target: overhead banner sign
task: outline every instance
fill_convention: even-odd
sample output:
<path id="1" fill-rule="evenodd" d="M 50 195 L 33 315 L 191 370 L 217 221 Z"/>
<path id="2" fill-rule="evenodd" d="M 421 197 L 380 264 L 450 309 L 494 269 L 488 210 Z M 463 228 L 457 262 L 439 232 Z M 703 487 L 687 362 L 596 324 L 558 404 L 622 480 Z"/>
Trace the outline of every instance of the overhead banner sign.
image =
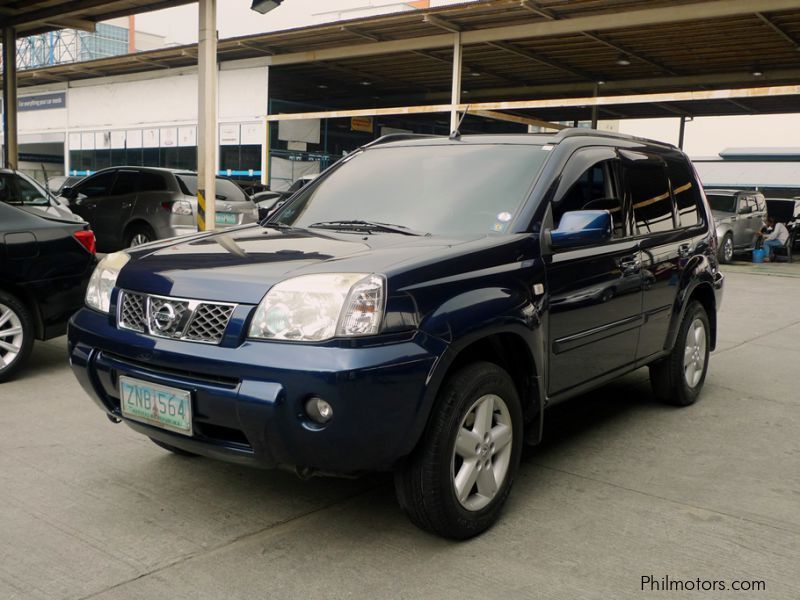
<path id="1" fill-rule="evenodd" d="M 28 111 L 54 109 L 66 108 L 66 92 L 56 92 L 54 93 L 41 94 L 33 96 L 18 97 L 18 111 Z"/>
<path id="2" fill-rule="evenodd" d="M 365 117 L 351 117 L 351 131 L 361 131 L 365 132 L 372 133 L 374 129 L 373 121 L 373 117 Z"/>

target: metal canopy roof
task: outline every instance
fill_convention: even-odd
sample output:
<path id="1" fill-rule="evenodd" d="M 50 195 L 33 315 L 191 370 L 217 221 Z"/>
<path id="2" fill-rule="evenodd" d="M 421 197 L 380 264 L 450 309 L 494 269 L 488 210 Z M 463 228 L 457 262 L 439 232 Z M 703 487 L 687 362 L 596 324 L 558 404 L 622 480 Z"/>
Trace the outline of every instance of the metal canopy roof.
<path id="1" fill-rule="evenodd" d="M 220 61 L 260 57 L 270 66 L 270 96 L 322 108 L 363 108 L 450 102 L 453 32 L 461 32 L 463 51 L 463 102 L 592 96 L 597 82 L 600 96 L 749 87 L 800 83 L 800 0 L 488 0 L 430 10 L 400 13 L 223 40 L 218 47 Z M 196 45 L 186 45 L 118 57 L 19 72 L 19 86 L 24 86 L 196 65 Z M 797 112 L 800 108 L 799 96 L 753 98 L 602 106 L 599 113 L 605 118 Z M 147 5 L 159 8 L 184 2 L 10 2 L 0 0 L 0 13 L 5 5 L 43 6 L 48 5 Z M 589 109 L 568 107 L 536 110 L 536 117 L 553 120 L 588 118 Z"/>
<path id="2" fill-rule="evenodd" d="M 15 27 L 19 35 L 29 35 L 64 28 L 93 29 L 97 22 L 123 16 L 191 3 L 197 0 L 0 0 L 0 28 Z"/>

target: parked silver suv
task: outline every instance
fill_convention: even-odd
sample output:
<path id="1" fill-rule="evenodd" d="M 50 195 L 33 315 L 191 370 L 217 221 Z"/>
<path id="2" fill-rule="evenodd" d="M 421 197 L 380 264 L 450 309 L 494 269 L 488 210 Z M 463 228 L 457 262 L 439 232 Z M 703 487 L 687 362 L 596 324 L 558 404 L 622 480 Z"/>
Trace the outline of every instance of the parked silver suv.
<path id="1" fill-rule="evenodd" d="M 706 189 L 705 192 L 715 220 L 718 242 L 718 258 L 721 263 L 728 263 L 732 261 L 735 253 L 749 251 L 754 247 L 756 236 L 763 224 L 767 214 L 767 206 L 764 196 L 760 192 L 725 189 Z"/>
<path id="2" fill-rule="evenodd" d="M 83 180 L 73 187 L 65 187 L 60 194 L 69 201 L 70 209 L 89 223 L 94 231 L 99 249 L 110 251 L 138 245 L 159 239 L 169 238 L 197 231 L 197 174 L 193 172 L 147 167 L 115 167 L 99 171 Z M 221 228 L 257 222 L 258 208 L 237 184 L 219 176 L 216 181 L 216 227 Z"/>

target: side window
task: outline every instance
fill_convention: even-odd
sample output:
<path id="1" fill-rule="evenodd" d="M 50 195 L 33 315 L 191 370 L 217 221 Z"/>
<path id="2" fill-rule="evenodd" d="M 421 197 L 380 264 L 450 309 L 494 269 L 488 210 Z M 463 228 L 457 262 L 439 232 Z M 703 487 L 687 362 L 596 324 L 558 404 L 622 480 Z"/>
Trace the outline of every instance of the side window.
<path id="1" fill-rule="evenodd" d="M 137 178 L 138 173 L 131 171 L 119 171 L 111 191 L 111 196 L 116 196 L 135 193 L 136 192 Z"/>
<path id="2" fill-rule="evenodd" d="M 113 171 L 99 174 L 88 178 L 77 187 L 75 191 L 80 194 L 89 198 L 100 196 L 105 196 L 109 195 L 117 173 Z"/>
<path id="3" fill-rule="evenodd" d="M 618 161 L 612 150 L 606 149 L 589 149 L 573 156 L 562 174 L 562 180 L 553 205 L 553 224 L 557 228 L 564 213 L 581 210 L 609 210 L 613 223 L 613 238 L 623 238 L 625 234 L 623 204 L 618 189 L 616 177 Z M 592 158 L 598 158 L 597 162 L 593 162 Z"/>
<path id="4" fill-rule="evenodd" d="M 157 173 L 151 172 L 141 172 L 138 174 L 139 180 L 139 192 L 161 191 L 165 191 L 167 188 L 166 182 L 163 176 Z"/>
<path id="5" fill-rule="evenodd" d="M 766 212 L 767 211 L 767 207 L 766 202 L 763 196 L 759 195 L 755 195 L 756 206 L 758 211 Z"/>
<path id="6" fill-rule="evenodd" d="M 7 203 L 15 203 L 16 201 L 14 197 L 12 185 L 12 175 L 0 173 L 0 202 Z"/>
<path id="7" fill-rule="evenodd" d="M 49 205 L 49 201 L 43 190 L 39 189 L 34 185 L 22 177 L 17 177 L 17 186 L 19 198 L 18 201 L 24 205 Z"/>
<path id="8" fill-rule="evenodd" d="M 629 161 L 625 168 L 626 185 L 630 196 L 636 227 L 638 234 L 662 232 L 674 229 L 673 210 L 673 204 L 665 169 L 662 164 L 649 161 Z"/>
<path id="9" fill-rule="evenodd" d="M 678 226 L 683 227 L 690 227 L 700 224 L 702 220 L 699 210 L 701 200 L 697 183 L 693 177 L 689 166 L 681 160 L 668 160 L 667 165 L 670 182 L 678 213 Z"/>
<path id="10" fill-rule="evenodd" d="M 740 196 L 738 206 L 738 210 L 741 211 L 745 208 L 745 214 L 749 214 L 756 210 L 756 202 L 754 196 Z"/>

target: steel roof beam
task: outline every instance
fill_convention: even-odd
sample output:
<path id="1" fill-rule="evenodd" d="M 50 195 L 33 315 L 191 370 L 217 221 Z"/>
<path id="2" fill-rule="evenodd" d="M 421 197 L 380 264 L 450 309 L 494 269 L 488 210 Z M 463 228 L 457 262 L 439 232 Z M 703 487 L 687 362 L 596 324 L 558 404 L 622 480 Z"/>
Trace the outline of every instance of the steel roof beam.
<path id="1" fill-rule="evenodd" d="M 800 42 L 791 36 L 783 29 L 775 23 L 768 17 L 759 11 L 756 16 L 760 19 L 771 29 L 779 35 L 797 50 L 800 50 Z"/>
<path id="2" fill-rule="evenodd" d="M 471 30 L 462 32 L 462 43 L 466 45 L 539 38 L 575 33 L 604 31 L 692 21 L 709 20 L 746 14 L 800 9 L 800 0 L 713 0 L 675 6 L 664 6 L 619 12 L 611 14 L 600 14 L 564 19 Z M 452 42 L 452 32 L 429 36 L 369 43 L 325 49 L 279 54 L 268 59 L 269 64 L 276 66 L 324 60 L 333 60 L 448 47 Z"/>

